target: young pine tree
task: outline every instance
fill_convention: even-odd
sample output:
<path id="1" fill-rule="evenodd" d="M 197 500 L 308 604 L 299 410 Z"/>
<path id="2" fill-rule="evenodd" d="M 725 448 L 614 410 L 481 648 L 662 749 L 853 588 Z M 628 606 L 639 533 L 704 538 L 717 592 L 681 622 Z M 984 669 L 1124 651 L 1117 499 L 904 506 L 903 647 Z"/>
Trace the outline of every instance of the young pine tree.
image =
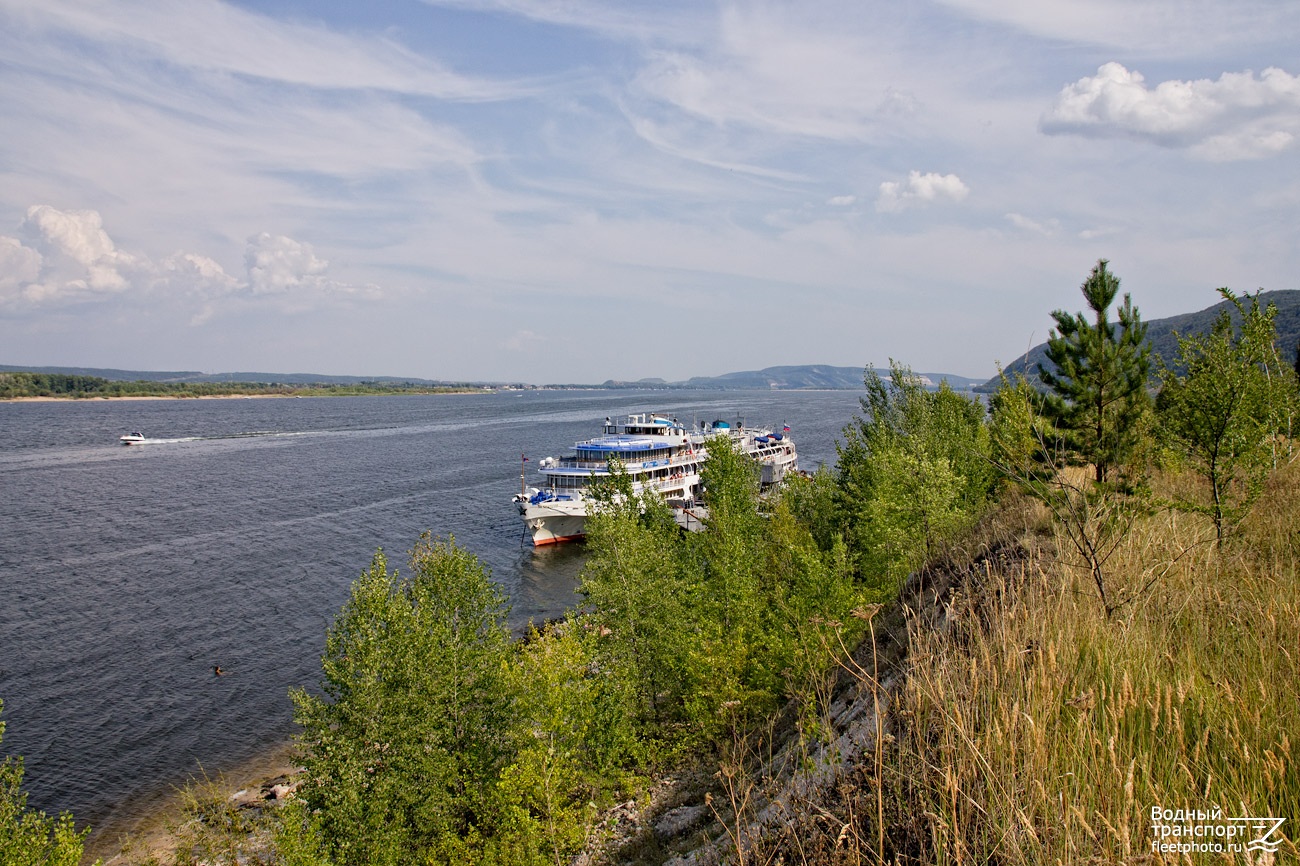
<path id="1" fill-rule="evenodd" d="M 1082 462 L 1093 464 L 1097 484 L 1107 482 L 1115 472 L 1131 463 L 1141 441 L 1143 420 L 1151 403 L 1146 388 L 1150 372 L 1150 348 L 1145 342 L 1147 328 L 1127 293 L 1117 311 L 1118 323 L 1108 321 L 1108 310 L 1119 292 L 1120 280 L 1107 270 L 1107 260 L 1098 261 L 1081 289 L 1094 318 L 1091 323 L 1082 313 L 1053 312 L 1057 327 L 1049 336 L 1046 352 L 1051 365 L 1038 365 L 1039 378 L 1051 389 L 1043 408 L 1066 449 Z"/>

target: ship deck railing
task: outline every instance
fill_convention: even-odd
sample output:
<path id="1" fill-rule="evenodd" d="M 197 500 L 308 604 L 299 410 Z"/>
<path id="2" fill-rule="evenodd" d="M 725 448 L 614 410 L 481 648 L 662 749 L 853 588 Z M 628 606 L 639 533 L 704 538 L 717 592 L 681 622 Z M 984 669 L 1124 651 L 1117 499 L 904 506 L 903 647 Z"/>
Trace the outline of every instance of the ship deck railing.
<path id="1" fill-rule="evenodd" d="M 661 467 L 682 466 L 690 464 L 698 464 L 701 458 L 699 454 L 689 454 L 675 457 L 641 461 L 625 461 L 621 463 L 625 469 L 630 470 L 652 469 Z M 581 460 L 570 457 L 557 458 L 555 465 L 547 468 L 554 469 L 596 471 L 603 471 L 608 469 L 609 463 L 603 460 L 599 461 Z"/>

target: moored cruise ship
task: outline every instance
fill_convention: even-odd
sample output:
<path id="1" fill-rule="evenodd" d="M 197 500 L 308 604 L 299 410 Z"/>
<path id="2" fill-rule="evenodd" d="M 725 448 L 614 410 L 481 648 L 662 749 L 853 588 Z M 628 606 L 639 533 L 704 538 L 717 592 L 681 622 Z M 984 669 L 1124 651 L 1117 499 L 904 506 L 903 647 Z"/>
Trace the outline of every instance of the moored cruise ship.
<path id="1" fill-rule="evenodd" d="M 761 465 L 763 486 L 775 485 L 797 469 L 797 454 L 787 426 L 778 432 L 718 420 L 686 428 L 674 418 L 652 414 L 632 414 L 620 426 L 607 417 L 600 436 L 574 444 L 572 456 L 540 459 L 536 465 L 545 479 L 540 487 L 527 487 L 522 465 L 520 479 L 521 491 L 513 497 L 534 544 L 540 546 L 583 537 L 589 500 L 587 490 L 595 480 L 608 477 L 610 460 L 616 458 L 632 481 L 635 492 L 653 490 L 678 509 L 690 509 L 702 496 L 700 472 L 709 442 L 724 435 Z"/>

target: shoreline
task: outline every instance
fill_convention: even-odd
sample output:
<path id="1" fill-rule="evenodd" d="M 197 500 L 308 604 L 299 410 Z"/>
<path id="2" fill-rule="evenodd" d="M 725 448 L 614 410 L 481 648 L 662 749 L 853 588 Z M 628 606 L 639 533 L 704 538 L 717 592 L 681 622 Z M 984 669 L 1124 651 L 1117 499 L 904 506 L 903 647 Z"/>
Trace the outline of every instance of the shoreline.
<path id="1" fill-rule="evenodd" d="M 65 402 L 72 403 L 102 401 L 146 401 L 169 400 L 210 400 L 233 399 L 265 399 L 294 397 L 300 395 L 288 394 L 223 394 L 219 395 L 170 396 L 160 395 L 126 395 L 104 396 L 70 397 L 39 396 L 0 398 L 0 402 L 7 403 L 36 402 Z"/>
<path id="2" fill-rule="evenodd" d="M 85 844 L 83 862 L 92 864 L 98 857 L 105 866 L 123 866 L 148 860 L 151 856 L 161 859 L 173 852 L 177 845 L 176 829 L 181 825 L 184 803 L 184 789 L 197 784 L 213 784 L 225 799 L 244 801 L 246 792 L 256 792 L 284 777 L 296 776 L 302 768 L 295 759 L 297 747 L 292 740 L 286 739 L 269 746 L 257 754 L 226 769 L 211 774 L 199 765 L 183 784 L 149 794 L 140 795 L 118 804 L 96 825 L 92 825 Z"/>
<path id="3" fill-rule="evenodd" d="M 460 390 L 431 392 L 417 391 L 388 393 L 384 392 L 349 394 L 322 394 L 282 393 L 181 395 L 126 395 L 73 397 L 47 396 L 11 397 L 0 398 L 0 403 L 78 403 L 108 401 L 160 401 L 169 400 L 178 401 L 211 400 L 321 398 L 340 396 L 358 397 L 377 396 L 453 396 L 470 395 L 487 392 L 466 389 Z"/>

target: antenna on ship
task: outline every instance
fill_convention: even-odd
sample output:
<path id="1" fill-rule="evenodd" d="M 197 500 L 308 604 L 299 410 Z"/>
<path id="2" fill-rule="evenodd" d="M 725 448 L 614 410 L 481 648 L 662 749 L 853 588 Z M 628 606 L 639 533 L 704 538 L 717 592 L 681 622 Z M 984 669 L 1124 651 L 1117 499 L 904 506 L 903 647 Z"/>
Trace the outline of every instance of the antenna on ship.
<path id="1" fill-rule="evenodd" d="M 526 496 L 525 468 L 524 464 L 528 463 L 528 459 L 525 454 L 521 454 L 521 471 L 520 475 L 521 483 L 521 496 Z"/>

